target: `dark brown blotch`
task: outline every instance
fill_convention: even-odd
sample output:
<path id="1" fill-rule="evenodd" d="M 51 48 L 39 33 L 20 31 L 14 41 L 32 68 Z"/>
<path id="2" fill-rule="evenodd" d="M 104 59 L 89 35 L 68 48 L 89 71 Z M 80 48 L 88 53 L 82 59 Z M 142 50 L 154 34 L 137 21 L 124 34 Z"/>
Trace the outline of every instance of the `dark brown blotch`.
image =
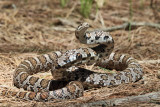
<path id="1" fill-rule="evenodd" d="M 22 73 L 20 76 L 20 82 L 21 84 L 26 80 L 29 75 L 26 73 Z"/>
<path id="2" fill-rule="evenodd" d="M 47 99 L 49 96 L 47 92 L 44 92 L 40 94 L 40 99 L 43 100 L 47 100 Z"/>
<path id="3" fill-rule="evenodd" d="M 39 78 L 37 77 L 31 77 L 29 81 L 30 85 L 34 86 L 36 82 L 37 82 Z"/>
<path id="4" fill-rule="evenodd" d="M 40 84 L 43 88 L 47 88 L 48 84 L 49 84 L 49 80 L 43 79 L 42 79 L 40 83 Z"/>
<path id="5" fill-rule="evenodd" d="M 36 93 L 34 92 L 30 92 L 28 95 L 29 100 L 32 100 L 36 97 Z"/>
<path id="6" fill-rule="evenodd" d="M 115 80 L 111 80 L 110 83 L 110 85 L 115 85 L 116 84 Z"/>
<path id="7" fill-rule="evenodd" d="M 19 98 L 22 98 L 22 100 L 25 96 L 27 92 L 20 92 L 19 94 Z"/>

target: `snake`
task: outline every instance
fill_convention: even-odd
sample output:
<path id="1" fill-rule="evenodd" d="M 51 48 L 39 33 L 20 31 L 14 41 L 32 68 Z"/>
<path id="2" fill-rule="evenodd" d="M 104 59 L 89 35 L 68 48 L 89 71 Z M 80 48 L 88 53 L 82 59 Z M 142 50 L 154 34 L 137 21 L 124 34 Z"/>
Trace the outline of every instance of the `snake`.
<path id="1" fill-rule="evenodd" d="M 83 96 L 84 89 L 90 86 L 97 87 L 107 87 L 119 85 L 124 83 L 128 83 L 135 82 L 141 79 L 143 75 L 143 71 L 139 63 L 132 57 L 130 55 L 124 54 L 113 53 L 114 41 L 112 37 L 109 32 L 107 32 L 100 30 L 88 31 L 89 25 L 87 22 L 83 22 L 76 28 L 75 32 L 75 36 L 82 44 L 86 44 L 91 47 L 83 48 L 73 49 L 62 52 L 63 51 L 57 51 L 51 52 L 34 57 L 29 57 L 23 60 L 14 71 L 13 80 L 13 85 L 18 88 L 22 88 L 27 91 L 14 91 L 7 89 L 2 90 L 1 95 L 8 97 L 15 97 L 26 100 L 45 101 L 49 101 L 57 99 L 74 99 Z M 118 71 L 115 73 L 100 73 L 96 72 L 80 67 L 80 66 L 84 64 L 90 65 L 94 64 L 97 66 L 102 67 L 106 69 L 112 70 L 114 69 Z M 32 75 L 40 72 L 44 70 L 44 73 L 49 71 L 50 69 L 52 76 L 56 78 L 57 74 L 62 75 L 57 79 L 43 79 Z"/>

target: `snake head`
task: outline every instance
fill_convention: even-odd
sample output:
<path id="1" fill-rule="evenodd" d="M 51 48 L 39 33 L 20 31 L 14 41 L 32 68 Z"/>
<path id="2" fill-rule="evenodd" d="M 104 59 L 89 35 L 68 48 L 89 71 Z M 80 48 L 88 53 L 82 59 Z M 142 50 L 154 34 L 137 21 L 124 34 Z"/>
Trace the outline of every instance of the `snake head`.
<path id="1" fill-rule="evenodd" d="M 83 23 L 82 23 L 77 27 L 77 31 L 80 31 L 85 29 L 86 30 L 89 26 L 90 25 L 86 22 Z"/>

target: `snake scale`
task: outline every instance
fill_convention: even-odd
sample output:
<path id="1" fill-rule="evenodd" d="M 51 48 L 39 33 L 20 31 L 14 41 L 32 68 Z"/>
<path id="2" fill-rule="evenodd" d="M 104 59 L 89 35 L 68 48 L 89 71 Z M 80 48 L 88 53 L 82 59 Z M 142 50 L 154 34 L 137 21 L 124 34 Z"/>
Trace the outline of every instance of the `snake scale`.
<path id="1" fill-rule="evenodd" d="M 91 44 L 96 44 L 98 45 L 90 48 L 82 48 L 69 50 L 65 52 L 58 51 L 52 52 L 35 57 L 30 57 L 21 62 L 14 72 L 13 81 L 14 86 L 18 88 L 22 88 L 28 91 L 14 91 L 6 89 L 1 92 L 2 95 L 8 97 L 15 96 L 22 99 L 26 100 L 47 101 L 57 99 L 72 99 L 77 98 L 83 96 L 84 87 L 88 87 L 88 85 L 93 86 L 111 86 L 120 84 L 125 83 L 135 82 L 142 78 L 143 73 L 142 69 L 138 63 L 135 59 L 128 55 L 123 54 L 111 53 L 114 47 L 114 43 L 113 39 L 109 33 L 102 31 L 98 30 L 92 31 L 87 31 L 89 24 L 85 22 L 78 26 L 75 32 L 75 36 L 81 43 L 93 45 Z M 113 73 L 97 73 L 80 67 L 75 69 L 71 66 L 78 66 L 82 64 L 86 64 L 89 65 L 94 64 L 101 67 L 108 69 L 115 69 L 119 72 Z M 50 80 L 38 78 L 32 75 L 42 71 L 47 71 L 50 70 L 54 78 L 59 73 L 63 76 L 56 80 Z M 69 66 L 72 70 L 68 70 Z"/>

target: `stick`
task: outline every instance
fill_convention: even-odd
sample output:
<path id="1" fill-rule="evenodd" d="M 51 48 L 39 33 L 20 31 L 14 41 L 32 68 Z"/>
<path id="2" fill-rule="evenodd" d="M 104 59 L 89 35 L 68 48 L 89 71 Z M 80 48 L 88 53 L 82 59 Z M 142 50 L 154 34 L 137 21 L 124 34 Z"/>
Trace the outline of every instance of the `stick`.
<path id="1" fill-rule="evenodd" d="M 65 18 L 68 18 L 71 14 L 77 5 L 78 3 L 76 1 L 73 5 L 73 6 L 68 13 Z"/>
<path id="2" fill-rule="evenodd" d="M 96 107 L 99 106 L 97 107 L 101 106 L 101 107 L 105 106 L 103 107 L 108 106 L 113 106 L 125 104 L 132 103 L 141 103 L 152 102 L 159 101 L 160 99 L 160 91 L 158 92 L 154 92 L 143 95 L 133 96 L 123 98 L 119 98 L 109 99 L 92 102 L 88 102 L 83 104 L 68 105 L 71 107 L 74 106 L 78 107 L 76 106 L 81 107 L 94 107 L 92 106 Z"/>
<path id="3" fill-rule="evenodd" d="M 130 26 L 134 27 L 141 26 L 147 26 L 160 29 L 160 24 L 155 23 L 141 22 L 128 22 L 124 23 L 124 24 L 112 27 L 109 27 L 105 29 L 101 29 L 104 31 L 109 32 L 117 30 L 124 29 L 128 28 Z"/>
<path id="4" fill-rule="evenodd" d="M 146 60 L 138 61 L 139 63 L 150 64 L 160 64 L 160 59 L 156 60 Z"/>

